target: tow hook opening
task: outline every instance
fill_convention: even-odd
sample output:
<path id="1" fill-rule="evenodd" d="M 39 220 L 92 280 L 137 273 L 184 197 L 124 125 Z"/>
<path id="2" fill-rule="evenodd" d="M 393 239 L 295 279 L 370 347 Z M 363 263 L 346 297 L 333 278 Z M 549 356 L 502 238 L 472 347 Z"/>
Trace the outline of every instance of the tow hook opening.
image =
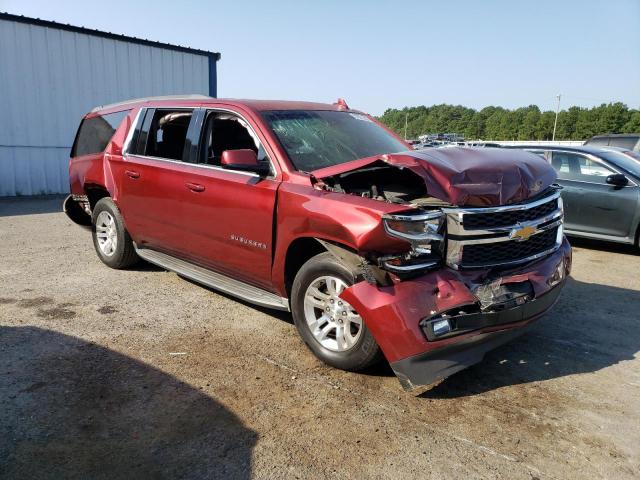
<path id="1" fill-rule="evenodd" d="M 428 341 L 435 341 L 487 327 L 516 322 L 523 319 L 520 307 L 533 301 L 535 297 L 533 286 L 529 281 L 504 284 L 488 284 L 477 287 L 474 292 L 479 302 L 451 309 L 421 320 L 420 325 Z"/>

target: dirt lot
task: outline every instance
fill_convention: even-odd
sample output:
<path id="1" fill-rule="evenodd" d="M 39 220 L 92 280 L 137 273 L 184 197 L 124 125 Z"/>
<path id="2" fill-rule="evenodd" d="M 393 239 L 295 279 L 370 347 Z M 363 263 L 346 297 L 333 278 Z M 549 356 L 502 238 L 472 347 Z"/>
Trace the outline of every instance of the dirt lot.
<path id="1" fill-rule="evenodd" d="M 574 250 L 574 271 L 558 305 L 525 336 L 489 355 L 483 363 L 456 375 L 419 397 L 404 393 L 387 365 L 366 374 L 352 374 L 330 369 L 315 359 L 300 342 L 288 315 L 254 308 L 146 264 L 129 271 L 114 271 L 102 265 L 93 251 L 90 235 L 58 213 L 60 198 L 0 200 L 0 478 L 305 478 L 602 478 L 621 479 L 640 478 L 640 257 L 627 248 L 583 242 Z"/>

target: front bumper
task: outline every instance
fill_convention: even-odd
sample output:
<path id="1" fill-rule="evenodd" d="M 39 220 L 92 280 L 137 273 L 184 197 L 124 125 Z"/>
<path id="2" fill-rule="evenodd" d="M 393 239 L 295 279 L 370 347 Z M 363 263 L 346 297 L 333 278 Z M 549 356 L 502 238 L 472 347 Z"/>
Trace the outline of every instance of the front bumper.
<path id="1" fill-rule="evenodd" d="M 563 286 L 563 282 L 541 297 L 533 300 L 521 306 L 499 312 L 482 314 L 480 333 L 470 336 L 464 336 L 457 342 L 447 346 L 416 355 L 391 363 L 391 367 L 402 385 L 406 390 L 422 385 L 429 385 L 481 361 L 486 353 L 503 344 L 508 342 L 524 333 L 531 322 L 541 316 L 556 302 Z M 507 327 L 499 330 L 487 331 L 487 327 L 494 327 L 498 325 Z"/>
<path id="2" fill-rule="evenodd" d="M 446 268 L 431 272 L 423 276 L 384 287 L 361 282 L 345 290 L 341 296 L 359 312 L 379 345 L 404 388 L 408 389 L 433 383 L 480 361 L 487 352 L 523 333 L 528 325 L 547 311 L 556 301 L 565 282 L 554 283 L 559 265 L 568 276 L 571 266 L 571 249 L 565 237 L 558 251 L 534 263 L 514 269 L 497 276 L 490 271 L 456 271 Z M 527 283 L 532 293 L 522 304 L 494 310 L 475 295 L 480 287 L 497 283 L 504 285 Z M 439 339 L 428 338 L 424 327 L 426 320 L 456 311 L 466 312 L 457 317 L 461 328 Z"/>

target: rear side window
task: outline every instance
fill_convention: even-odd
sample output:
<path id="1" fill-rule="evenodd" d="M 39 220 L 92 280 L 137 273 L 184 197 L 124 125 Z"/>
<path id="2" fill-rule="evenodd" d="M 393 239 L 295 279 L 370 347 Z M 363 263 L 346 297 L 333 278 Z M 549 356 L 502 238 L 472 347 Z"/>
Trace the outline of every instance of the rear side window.
<path id="1" fill-rule="evenodd" d="M 585 145 L 606 146 L 609 144 L 609 137 L 593 137 L 585 142 Z"/>
<path id="2" fill-rule="evenodd" d="M 123 119 L 128 115 L 129 110 L 89 118 L 82 121 L 78 130 L 71 153 L 71 157 L 75 157 L 103 152 Z"/>
<path id="3" fill-rule="evenodd" d="M 188 130 L 193 112 L 189 110 L 149 109 L 146 113 L 141 127 L 138 133 L 137 139 L 133 153 L 148 156 L 176 160 L 182 160 Z"/>
<path id="4" fill-rule="evenodd" d="M 632 136 L 627 137 L 612 137 L 609 142 L 609 146 L 618 147 L 633 150 L 638 142 L 640 137 Z"/>

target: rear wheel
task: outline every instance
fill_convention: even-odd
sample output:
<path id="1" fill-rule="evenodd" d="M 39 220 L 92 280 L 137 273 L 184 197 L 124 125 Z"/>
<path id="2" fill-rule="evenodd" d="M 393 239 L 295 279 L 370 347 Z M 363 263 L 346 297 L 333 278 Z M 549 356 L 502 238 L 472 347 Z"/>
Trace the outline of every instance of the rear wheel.
<path id="1" fill-rule="evenodd" d="M 102 198 L 96 204 L 93 210 L 92 217 L 92 233 L 94 246 L 99 258 L 107 265 L 112 268 L 119 269 L 125 268 L 134 264 L 139 260 L 131 239 L 124 226 L 123 220 L 118 208 L 110 198 Z"/>
<path id="2" fill-rule="evenodd" d="M 355 371 L 364 369 L 378 362 L 382 357 L 380 350 L 371 333 L 354 307 L 340 298 L 340 294 L 355 282 L 355 273 L 346 268 L 329 253 L 325 252 L 315 256 L 305 263 L 297 274 L 292 287 L 291 298 L 293 318 L 300 335 L 313 353 L 320 359 L 330 365 L 344 370 Z"/>

